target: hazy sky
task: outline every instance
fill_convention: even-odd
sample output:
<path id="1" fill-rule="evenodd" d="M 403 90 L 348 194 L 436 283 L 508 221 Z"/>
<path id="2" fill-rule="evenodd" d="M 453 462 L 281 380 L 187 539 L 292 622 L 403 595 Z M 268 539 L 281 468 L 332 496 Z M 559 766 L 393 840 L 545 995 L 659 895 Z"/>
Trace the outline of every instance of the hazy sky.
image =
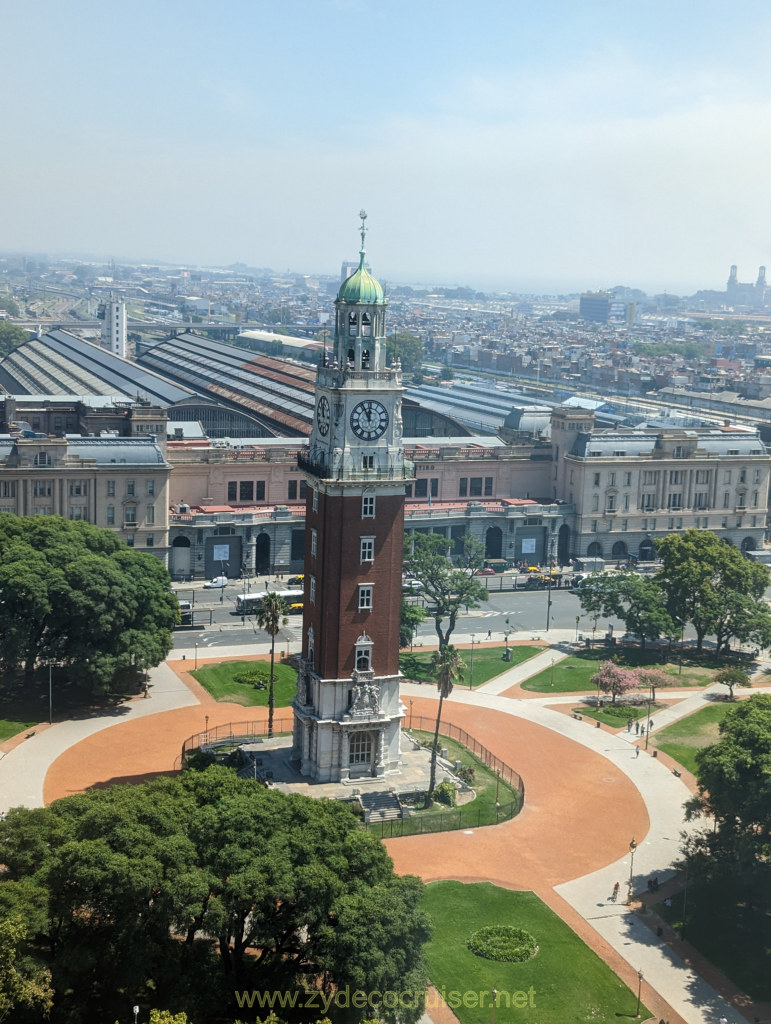
<path id="1" fill-rule="evenodd" d="M 724 288 L 730 263 L 739 264 L 739 280 L 755 280 L 758 264 L 771 264 L 771 9 L 765 1 L 579 0 L 151 0 L 20 0 L 4 4 L 0 84 L 4 95 L 0 168 L 0 250 L 64 252 L 209 265 L 235 263 L 336 275 L 342 259 L 356 257 L 359 208 L 369 211 L 368 260 L 383 280 L 459 284 L 518 291 L 562 291 L 622 284 L 687 294 L 701 287 Z"/>

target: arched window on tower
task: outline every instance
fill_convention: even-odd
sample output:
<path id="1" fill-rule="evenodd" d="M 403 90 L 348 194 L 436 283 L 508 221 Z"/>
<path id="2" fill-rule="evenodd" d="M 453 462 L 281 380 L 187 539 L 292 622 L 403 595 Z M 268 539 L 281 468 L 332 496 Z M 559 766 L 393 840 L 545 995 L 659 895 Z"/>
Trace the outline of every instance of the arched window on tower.
<path id="1" fill-rule="evenodd" d="M 361 322 L 362 326 L 361 331 L 362 335 L 367 337 L 371 336 L 372 332 L 371 327 L 371 320 L 368 314 L 364 313 L 362 316 Z"/>
<path id="2" fill-rule="evenodd" d="M 370 353 L 369 349 L 362 349 L 362 369 L 370 369 Z"/>
<path id="3" fill-rule="evenodd" d="M 310 626 L 307 635 L 307 661 L 313 669 L 315 662 L 315 632 L 313 626 Z"/>
<path id="4" fill-rule="evenodd" d="M 373 641 L 366 633 L 362 633 L 356 640 L 355 649 L 355 663 L 356 671 L 361 672 L 367 672 L 372 670 L 372 657 Z"/>
<path id="5" fill-rule="evenodd" d="M 357 334 L 357 316 L 354 312 L 348 315 L 348 331 L 349 335 L 354 336 Z"/>

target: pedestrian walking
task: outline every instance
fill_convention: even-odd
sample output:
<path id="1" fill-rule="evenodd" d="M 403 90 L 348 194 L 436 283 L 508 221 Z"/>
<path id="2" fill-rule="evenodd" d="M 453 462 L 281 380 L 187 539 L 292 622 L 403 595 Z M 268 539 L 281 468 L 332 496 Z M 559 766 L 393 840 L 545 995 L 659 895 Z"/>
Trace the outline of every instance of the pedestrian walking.
<path id="1" fill-rule="evenodd" d="M 492 639 L 492 632 L 490 628 L 488 631 L 487 638 L 488 640 Z"/>
<path id="2" fill-rule="evenodd" d="M 616 901 L 618 896 L 620 886 L 619 882 L 616 882 L 613 887 L 613 895 L 612 897 L 614 901 Z"/>
<path id="3" fill-rule="evenodd" d="M 636 758 L 638 758 L 640 754 L 640 747 L 638 746 L 636 747 L 635 748 L 635 754 Z"/>
<path id="4" fill-rule="evenodd" d="M 640 725 L 639 721 L 635 721 L 635 729 L 636 735 L 640 736 L 639 735 L 640 729 Z"/>
<path id="5" fill-rule="evenodd" d="M 633 725 L 633 719 L 629 718 L 627 722 L 627 732 L 630 733 Z"/>

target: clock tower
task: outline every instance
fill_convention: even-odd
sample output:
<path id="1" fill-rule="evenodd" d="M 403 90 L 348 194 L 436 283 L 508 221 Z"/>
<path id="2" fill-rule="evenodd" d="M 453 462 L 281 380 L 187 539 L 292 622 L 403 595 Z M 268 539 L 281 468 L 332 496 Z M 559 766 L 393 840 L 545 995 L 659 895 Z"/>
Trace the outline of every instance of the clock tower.
<path id="1" fill-rule="evenodd" d="M 314 423 L 308 446 L 299 457 L 299 466 L 307 476 L 304 609 L 302 651 L 294 709 L 293 755 L 303 774 L 321 782 L 383 777 L 400 769 L 400 723 L 404 712 L 399 697 L 399 639 L 405 485 L 413 479 L 412 464 L 405 463 L 402 442 L 402 375 L 399 361 L 386 365 L 385 300 L 381 285 L 365 268 L 366 213 L 361 211 L 361 246 L 359 267 L 341 284 L 336 301 L 334 352 L 325 352 L 317 375 Z"/>

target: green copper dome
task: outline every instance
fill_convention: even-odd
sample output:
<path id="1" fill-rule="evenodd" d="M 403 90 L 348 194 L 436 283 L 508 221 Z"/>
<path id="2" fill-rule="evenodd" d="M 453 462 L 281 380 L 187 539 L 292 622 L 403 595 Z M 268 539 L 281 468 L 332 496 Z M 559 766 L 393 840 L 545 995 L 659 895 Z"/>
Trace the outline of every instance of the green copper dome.
<path id="1" fill-rule="evenodd" d="M 337 300 L 350 304 L 357 303 L 365 303 L 372 304 L 384 302 L 384 295 L 382 287 L 378 281 L 364 268 L 362 258 L 362 263 L 357 270 L 344 281 L 338 293 Z"/>
<path id="2" fill-rule="evenodd" d="M 361 234 L 360 264 L 356 271 L 352 274 L 342 283 L 337 296 L 337 301 L 349 304 L 363 303 L 368 304 L 376 304 L 385 302 L 382 286 L 365 268 L 365 255 L 364 244 L 366 212 L 362 210 L 359 215 L 362 221 Z"/>

